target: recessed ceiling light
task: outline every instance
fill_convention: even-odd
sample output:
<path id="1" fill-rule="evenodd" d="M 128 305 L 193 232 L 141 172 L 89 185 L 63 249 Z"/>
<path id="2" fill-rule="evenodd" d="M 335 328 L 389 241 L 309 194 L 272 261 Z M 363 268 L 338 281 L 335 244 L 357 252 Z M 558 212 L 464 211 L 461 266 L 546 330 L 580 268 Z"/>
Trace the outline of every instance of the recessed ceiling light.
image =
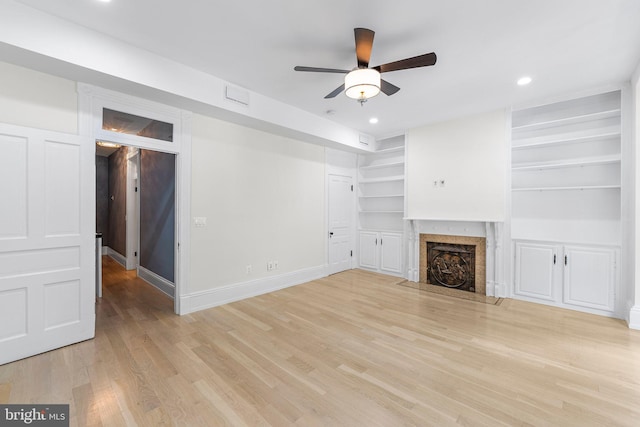
<path id="1" fill-rule="evenodd" d="M 524 76 L 519 79 L 518 79 L 517 83 L 519 86 L 523 86 L 527 85 L 532 82 L 532 78 L 528 76 Z"/>
<path id="2" fill-rule="evenodd" d="M 100 2 L 108 3 L 112 1 L 110 0 L 97 0 Z"/>
<path id="3" fill-rule="evenodd" d="M 371 124 L 375 124 L 379 122 L 378 118 L 374 117 L 373 117 L 369 119 L 369 123 Z"/>

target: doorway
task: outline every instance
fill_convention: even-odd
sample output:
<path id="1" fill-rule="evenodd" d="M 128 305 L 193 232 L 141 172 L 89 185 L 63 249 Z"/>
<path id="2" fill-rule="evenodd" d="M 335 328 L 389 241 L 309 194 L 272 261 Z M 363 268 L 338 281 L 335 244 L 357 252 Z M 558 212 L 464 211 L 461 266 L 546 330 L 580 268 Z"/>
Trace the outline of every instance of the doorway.
<path id="1" fill-rule="evenodd" d="M 174 313 L 185 314 L 181 309 L 181 298 L 187 293 L 190 237 L 190 197 L 191 151 L 190 113 L 176 108 L 139 98 L 85 84 L 78 83 L 80 115 L 80 134 L 88 136 L 92 141 L 110 141 L 120 145 L 173 155 L 175 185 L 174 190 L 175 204 L 173 242 L 173 269 L 174 279 L 171 287 L 174 300 Z"/>
<path id="2" fill-rule="evenodd" d="M 329 182 L 328 188 L 329 244 L 329 274 L 333 274 L 350 269 L 352 268 L 353 248 L 352 240 L 353 218 L 353 178 L 350 176 L 336 175 L 330 174 L 328 178 Z"/>
<path id="3" fill-rule="evenodd" d="M 104 253 L 116 261 L 128 270 L 136 270 L 136 275 L 158 289 L 171 298 L 175 298 L 176 208 L 175 187 L 176 179 L 175 154 L 161 152 L 99 141 L 96 147 L 96 229 L 103 234 Z"/>

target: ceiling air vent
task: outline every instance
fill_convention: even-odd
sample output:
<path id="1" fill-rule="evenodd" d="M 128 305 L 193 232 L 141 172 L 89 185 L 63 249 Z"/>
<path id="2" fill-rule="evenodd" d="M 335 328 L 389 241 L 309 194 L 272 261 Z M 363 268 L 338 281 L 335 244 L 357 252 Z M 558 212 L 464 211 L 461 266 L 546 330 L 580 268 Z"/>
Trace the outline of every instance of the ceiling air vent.
<path id="1" fill-rule="evenodd" d="M 249 106 L 249 101 L 250 99 L 248 91 L 234 86 L 226 85 L 225 88 L 225 99 L 245 106 Z"/>
<path id="2" fill-rule="evenodd" d="M 359 137 L 359 142 L 364 145 L 369 145 L 369 141 L 370 139 L 368 135 L 360 134 Z"/>

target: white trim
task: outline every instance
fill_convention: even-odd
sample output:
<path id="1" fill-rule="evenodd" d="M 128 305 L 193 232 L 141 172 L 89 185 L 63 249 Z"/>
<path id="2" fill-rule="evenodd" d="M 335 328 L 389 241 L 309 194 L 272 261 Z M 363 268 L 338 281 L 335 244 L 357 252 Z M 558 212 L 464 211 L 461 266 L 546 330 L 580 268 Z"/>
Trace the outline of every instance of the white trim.
<path id="1" fill-rule="evenodd" d="M 274 276 L 228 285 L 213 289 L 180 296 L 181 302 L 180 306 L 182 310 L 180 314 L 186 314 L 206 309 L 279 290 L 301 284 L 327 276 L 328 265 L 323 265 Z"/>
<path id="2" fill-rule="evenodd" d="M 174 299 L 174 313 L 183 314 L 180 308 L 180 295 L 187 294 L 189 287 L 189 274 L 190 220 L 191 188 L 191 112 L 162 104 L 83 83 L 78 83 L 78 91 L 82 107 L 80 119 L 79 129 L 90 136 L 92 140 L 103 139 L 145 149 L 176 154 L 176 206 L 175 272 L 175 295 L 179 297 Z M 173 142 L 163 141 L 102 130 L 102 107 L 105 107 L 172 123 L 174 127 Z"/>
<path id="3" fill-rule="evenodd" d="M 113 249 L 109 247 L 103 247 L 103 253 L 107 252 L 106 253 L 106 255 L 110 257 L 124 268 L 126 269 L 126 257 L 121 254 Z"/>
<path id="4" fill-rule="evenodd" d="M 631 329 L 640 330 L 640 307 L 639 305 L 635 305 L 629 310 L 628 327 Z"/>
<path id="5" fill-rule="evenodd" d="M 126 181 L 126 248 L 127 270 L 134 270 L 138 265 L 138 260 L 137 253 L 139 253 L 139 227 L 140 223 L 139 210 L 139 193 L 136 189 L 139 185 L 140 159 L 140 149 L 135 147 L 129 147 L 126 165 L 127 170 Z"/>
<path id="6" fill-rule="evenodd" d="M 176 195 L 175 256 L 175 272 L 174 279 L 177 285 L 174 297 L 174 312 L 180 315 L 184 314 L 181 308 L 181 300 L 180 296 L 188 293 L 190 289 L 190 262 L 191 204 L 192 150 L 192 121 L 193 113 L 183 110 L 181 114 L 181 150 L 176 159 Z"/>
<path id="7" fill-rule="evenodd" d="M 175 294 L 175 287 L 174 283 L 145 268 L 138 265 L 137 272 L 138 277 L 145 281 L 159 290 L 173 299 Z"/>

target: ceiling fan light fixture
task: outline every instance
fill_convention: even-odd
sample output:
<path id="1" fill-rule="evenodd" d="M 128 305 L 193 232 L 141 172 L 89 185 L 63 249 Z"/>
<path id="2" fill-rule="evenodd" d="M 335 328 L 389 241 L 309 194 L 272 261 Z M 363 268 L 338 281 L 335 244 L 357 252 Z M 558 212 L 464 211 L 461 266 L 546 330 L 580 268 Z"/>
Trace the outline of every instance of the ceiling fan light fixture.
<path id="1" fill-rule="evenodd" d="M 380 74 L 376 69 L 362 68 L 349 72 L 345 77 L 345 92 L 348 97 L 355 99 L 362 103 L 380 93 L 380 89 L 381 81 Z"/>

